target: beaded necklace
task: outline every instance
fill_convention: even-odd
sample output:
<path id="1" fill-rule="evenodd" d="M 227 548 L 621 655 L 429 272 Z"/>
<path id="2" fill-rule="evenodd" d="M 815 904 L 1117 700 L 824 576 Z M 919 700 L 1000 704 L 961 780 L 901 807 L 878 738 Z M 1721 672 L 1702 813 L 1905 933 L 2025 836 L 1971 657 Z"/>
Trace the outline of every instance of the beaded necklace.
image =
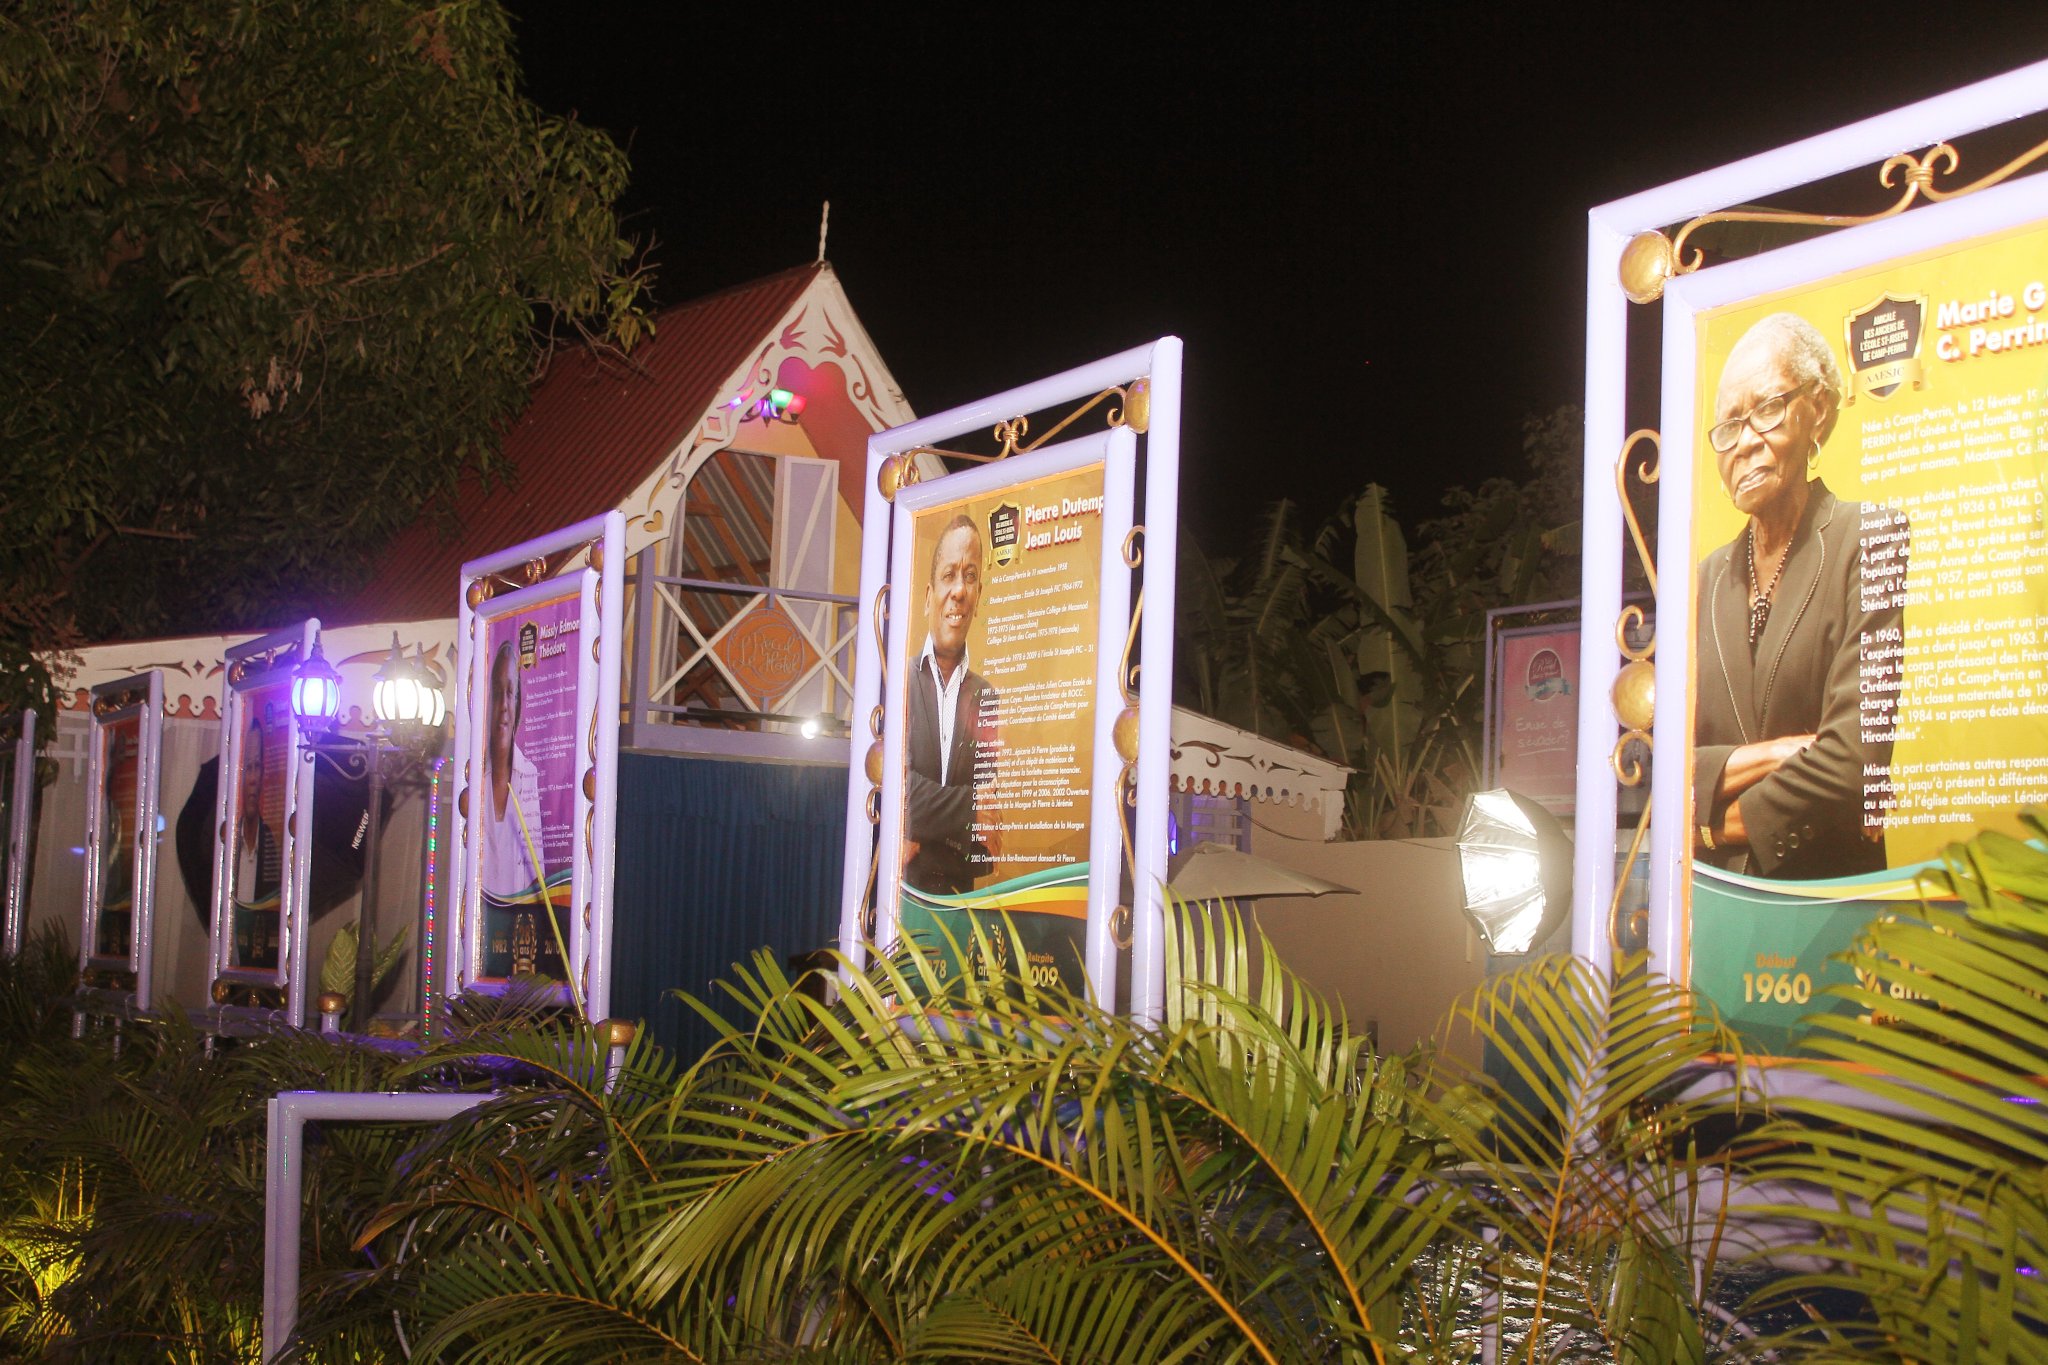
<path id="1" fill-rule="evenodd" d="M 1773 597 L 1789 557 L 1789 545 L 1781 551 L 1770 583 L 1758 592 L 1759 579 L 1756 560 L 1756 529 L 1753 521 L 1748 529 L 1747 556 L 1752 593 L 1749 610 L 1749 644 L 1754 649 L 1768 621 Z"/>

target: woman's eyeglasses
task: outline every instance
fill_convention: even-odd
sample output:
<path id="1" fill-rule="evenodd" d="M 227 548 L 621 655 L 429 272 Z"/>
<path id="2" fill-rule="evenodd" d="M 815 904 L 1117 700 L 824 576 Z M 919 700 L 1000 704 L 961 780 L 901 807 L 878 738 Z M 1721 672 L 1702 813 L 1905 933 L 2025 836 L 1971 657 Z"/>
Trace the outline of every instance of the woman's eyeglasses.
<path id="1" fill-rule="evenodd" d="M 1716 452 L 1724 454 L 1733 450 L 1740 440 L 1745 424 L 1762 436 L 1782 423 L 1791 401 L 1820 381 L 1811 379 L 1792 390 L 1765 398 L 1745 414 L 1719 422 L 1710 428 L 1708 433 L 1710 444 Z"/>

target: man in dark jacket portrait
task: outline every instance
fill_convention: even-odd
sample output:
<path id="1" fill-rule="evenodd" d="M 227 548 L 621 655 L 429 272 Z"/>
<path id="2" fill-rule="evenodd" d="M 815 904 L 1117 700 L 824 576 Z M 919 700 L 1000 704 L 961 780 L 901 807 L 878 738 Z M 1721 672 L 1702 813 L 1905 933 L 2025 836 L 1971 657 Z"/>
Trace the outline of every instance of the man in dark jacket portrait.
<path id="1" fill-rule="evenodd" d="M 924 603 L 929 636 L 913 662 L 907 684 L 907 754 L 903 883 L 926 893 L 953 894 L 972 889 L 976 862 L 985 867 L 993 852 L 987 832 L 977 841 L 973 831 L 977 780 L 986 781 L 989 769 L 985 745 L 992 741 L 996 694 L 967 664 L 967 638 L 979 605 L 982 586 L 982 539 L 972 518 L 956 514 L 941 531 L 933 556 Z"/>

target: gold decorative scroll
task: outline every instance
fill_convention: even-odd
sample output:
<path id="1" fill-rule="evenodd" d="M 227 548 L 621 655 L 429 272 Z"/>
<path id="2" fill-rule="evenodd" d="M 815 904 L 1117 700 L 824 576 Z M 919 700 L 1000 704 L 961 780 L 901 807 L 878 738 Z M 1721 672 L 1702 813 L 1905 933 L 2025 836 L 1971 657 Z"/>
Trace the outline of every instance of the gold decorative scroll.
<path id="1" fill-rule="evenodd" d="M 597 570 L 602 564 L 601 540 L 593 540 L 573 545 L 544 556 L 537 557 L 500 571 L 476 576 L 466 588 L 467 601 L 473 610 L 480 609 L 482 602 L 491 598 L 500 590 L 514 591 L 557 576 L 579 556 L 585 556 L 590 567 Z"/>
<path id="2" fill-rule="evenodd" d="M 1119 669 L 1118 680 L 1126 708 L 1138 705 L 1137 691 L 1141 666 L 1132 662 L 1132 656 L 1137 645 L 1144 611 L 1144 589 L 1140 588 L 1133 606 Z M 1122 556 L 1127 567 L 1134 569 L 1142 566 L 1144 560 L 1142 541 L 1146 528 L 1139 524 L 1131 527 L 1122 544 Z"/>
<path id="3" fill-rule="evenodd" d="M 1950 190 L 1934 184 L 1936 177 L 1954 174 L 1960 167 L 1960 155 L 1951 144 L 1941 141 L 1920 154 L 1902 153 L 1887 159 L 1877 170 L 1881 187 L 1899 190 L 1898 198 L 1886 208 L 1867 214 L 1817 214 L 1763 208 L 1722 210 L 1701 215 L 1684 224 L 1670 240 L 1654 229 L 1638 234 L 1625 248 L 1621 265 L 1622 287 L 1633 301 L 1644 304 L 1661 297 L 1667 279 L 1699 270 L 1705 255 L 1695 248 L 1687 258 L 1688 239 L 1700 228 L 1715 223 L 1753 223 L 1842 228 L 1858 226 L 1896 216 L 1923 198 L 1932 203 L 1949 201 L 1995 186 L 2048 154 L 2048 141 L 2034 146 L 1983 177 Z"/>
<path id="4" fill-rule="evenodd" d="M 95 715 L 104 717 L 123 709 L 141 704 L 146 700 L 146 692 L 135 688 L 129 688 L 116 693 L 101 695 L 93 700 L 93 710 Z"/>
<path id="5" fill-rule="evenodd" d="M 1818 214 L 1766 209 L 1732 209 L 1701 215 L 1684 224 L 1672 241 L 1676 275 L 1694 272 L 1703 262 L 1703 254 L 1695 248 L 1689 261 L 1685 256 L 1688 239 L 1695 230 L 1708 224 L 1724 222 L 1770 223 L 1841 228 L 1858 226 L 1896 216 L 1925 194 L 1930 201 L 1956 197 L 1982 187 L 1978 184 L 1947 193 L 1935 190 L 1931 184 L 1937 174 L 1951 174 L 1959 167 L 1960 157 L 1952 146 L 1943 141 L 1922 154 L 1902 153 L 1885 160 L 1879 171 L 1880 186 L 1889 189 L 1900 183 L 1901 194 L 1888 208 L 1862 215 Z"/>
<path id="6" fill-rule="evenodd" d="M 871 609 L 871 621 L 877 650 L 878 672 L 878 695 L 886 695 L 887 652 L 886 629 L 889 613 L 889 585 L 885 582 L 877 590 Z M 881 707 L 877 705 L 875 718 L 871 723 L 875 737 L 880 738 L 879 719 Z"/>
<path id="7" fill-rule="evenodd" d="M 1611 952 L 1618 958 L 1624 951 L 1619 939 L 1617 924 L 1627 884 L 1626 876 L 1617 876 L 1607 921 L 1607 937 Z M 1650 817 L 1650 806 L 1646 802 L 1637 822 L 1626 857 L 1621 865 L 1625 868 L 1632 868 L 1640 850 Z"/>
<path id="8" fill-rule="evenodd" d="M 1030 452 L 1042 446 L 1113 395 L 1123 405 L 1110 407 L 1105 414 L 1107 428 L 1127 426 L 1127 414 L 1134 406 L 1132 391 L 1122 386 L 1113 386 L 1088 399 L 1035 440 L 1026 440 L 1030 429 L 1029 416 L 1021 415 L 995 425 L 991 436 L 1001 444 L 1000 452 L 992 458 L 999 459 Z M 1136 403 L 1149 421 L 1149 395 L 1140 395 Z"/>
<path id="9" fill-rule="evenodd" d="M 890 584 L 884 583 L 877 590 L 871 608 L 871 622 L 876 645 L 876 656 L 878 672 L 878 696 L 886 696 L 888 661 L 886 631 L 890 611 L 889 604 Z M 871 763 L 869 775 L 871 786 L 865 804 L 867 819 L 871 825 L 879 825 L 881 801 L 878 778 Z M 878 747 L 883 735 L 885 716 L 885 705 L 879 701 L 871 709 L 868 720 L 871 737 Z M 871 865 L 870 884 L 872 888 L 874 871 Z"/>
<path id="10" fill-rule="evenodd" d="M 1922 192 L 1930 201 L 1942 202 L 1995 186 L 2035 161 L 2048 155 L 2048 141 L 2044 141 L 2016 157 L 1997 170 L 1966 186 L 1953 190 L 1942 190 L 1930 182 L 1922 185 Z M 1958 155 L 1944 143 L 1929 151 L 1930 159 L 1935 151 L 1947 151 L 1953 161 Z"/>
<path id="11" fill-rule="evenodd" d="M 1654 636 L 1639 648 L 1630 644 L 1630 630 L 1641 627 L 1647 620 L 1641 606 L 1632 603 L 1624 606 L 1615 621 L 1614 636 L 1618 651 L 1630 661 L 1618 672 L 1611 692 L 1614 709 L 1624 728 L 1610 752 L 1610 767 L 1621 786 L 1637 787 L 1645 776 L 1640 762 L 1627 752 L 1635 742 L 1653 748 L 1651 729 L 1652 716 Z M 1661 437 L 1655 429 L 1643 428 L 1628 434 L 1615 466 L 1615 489 L 1631 538 L 1654 596 L 1659 585 L 1655 560 L 1629 494 L 1629 473 L 1632 468 L 1639 483 L 1651 487 L 1659 481 L 1661 470 Z M 1637 445 L 1645 441 L 1652 447 L 1649 459 L 1638 461 L 1633 458 Z M 1615 906 L 1609 917 L 1609 937 L 1613 940 L 1613 916 L 1618 910 L 1621 886 L 1617 883 Z"/>
<path id="12" fill-rule="evenodd" d="M 228 667 L 228 682 L 237 685 L 253 675 L 277 670 L 293 662 L 300 647 L 299 640 L 291 640 L 261 652 L 244 655 Z"/>
<path id="13" fill-rule="evenodd" d="M 1653 743 L 1651 734 L 1645 730 L 1631 728 L 1623 732 L 1617 739 L 1610 756 L 1610 765 L 1621 785 L 1632 788 L 1640 785 L 1644 775 L 1641 765 L 1633 756 L 1625 757 L 1625 752 L 1630 744 L 1636 741 L 1650 747 Z"/>
<path id="14" fill-rule="evenodd" d="M 1638 604 L 1630 604 L 1625 606 L 1617 619 L 1615 634 L 1616 645 L 1620 653 L 1632 661 L 1649 663 L 1654 653 L 1654 639 L 1639 649 L 1630 644 L 1630 633 L 1645 624 L 1646 616 Z"/>
<path id="15" fill-rule="evenodd" d="M 1657 566 L 1628 492 L 1627 481 L 1633 450 L 1638 443 L 1646 441 L 1652 446 L 1652 457 L 1635 465 L 1637 479 L 1645 485 L 1654 485 L 1659 481 L 1661 464 L 1661 436 L 1655 429 L 1645 428 L 1631 433 L 1626 439 L 1615 467 L 1616 491 L 1625 520 L 1654 597 L 1658 590 Z"/>

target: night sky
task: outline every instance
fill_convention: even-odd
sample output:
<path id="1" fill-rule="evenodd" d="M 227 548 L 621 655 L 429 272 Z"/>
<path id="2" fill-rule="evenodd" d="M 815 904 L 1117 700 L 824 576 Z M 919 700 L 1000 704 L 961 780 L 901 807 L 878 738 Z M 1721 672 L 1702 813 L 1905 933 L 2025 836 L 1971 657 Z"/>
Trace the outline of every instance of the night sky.
<path id="1" fill-rule="evenodd" d="M 1198 537 L 1227 554 L 1252 511 L 1285 495 L 1318 516 L 1370 481 L 1388 485 L 1406 522 L 1432 514 L 1445 487 L 1521 471 L 1521 420 L 1581 397 L 1586 209 L 1600 203 L 2048 57 L 2048 4 L 1503 6 L 1232 6 L 1222 18 L 1176 9 L 1098 8 L 1087 22 L 1059 7 L 887 7 L 724 7 L 512 0 L 529 93 L 544 106 L 607 129 L 631 151 L 628 232 L 653 239 L 660 301 L 676 302 L 814 258 L 821 200 L 832 200 L 828 256 L 914 409 L 925 414 L 1171 332 L 1186 340 L 1185 506 Z M 1888 203 L 1872 176 L 1849 212 Z"/>

